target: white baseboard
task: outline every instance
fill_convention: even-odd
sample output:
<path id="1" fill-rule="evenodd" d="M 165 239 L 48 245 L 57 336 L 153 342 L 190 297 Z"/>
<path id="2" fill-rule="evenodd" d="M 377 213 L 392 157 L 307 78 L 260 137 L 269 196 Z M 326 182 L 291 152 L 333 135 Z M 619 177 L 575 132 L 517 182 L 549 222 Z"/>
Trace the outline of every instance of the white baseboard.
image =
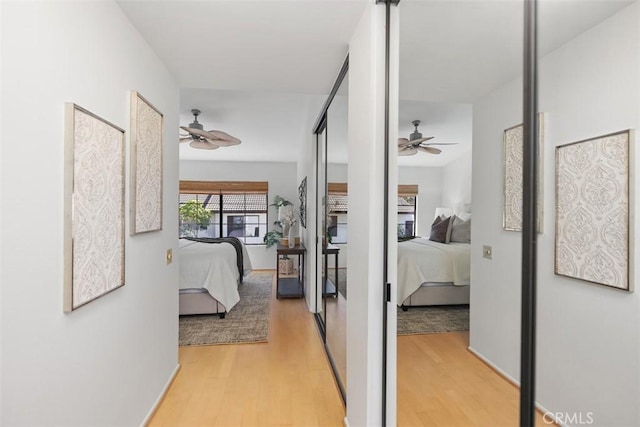
<path id="1" fill-rule="evenodd" d="M 142 427 L 146 427 L 157 410 L 165 396 L 169 388 L 173 382 L 177 374 L 180 369 L 180 364 L 177 364 L 164 387 L 163 388 L 159 396 L 154 403 L 147 415 L 144 419 L 141 425 Z"/>
<path id="2" fill-rule="evenodd" d="M 343 420 L 343 423 L 345 427 L 349 427 L 349 423 L 347 417 L 345 416 Z"/>
<path id="3" fill-rule="evenodd" d="M 502 376 L 508 381 L 518 388 L 520 388 L 520 383 L 515 379 L 497 366 L 487 358 L 479 352 L 470 346 L 467 347 L 469 351 Z M 544 414 L 547 414 L 546 418 L 552 417 L 556 425 L 564 427 L 564 424 L 560 423 L 555 417 L 552 412 L 547 409 L 537 402 L 535 402 L 535 407 Z"/>

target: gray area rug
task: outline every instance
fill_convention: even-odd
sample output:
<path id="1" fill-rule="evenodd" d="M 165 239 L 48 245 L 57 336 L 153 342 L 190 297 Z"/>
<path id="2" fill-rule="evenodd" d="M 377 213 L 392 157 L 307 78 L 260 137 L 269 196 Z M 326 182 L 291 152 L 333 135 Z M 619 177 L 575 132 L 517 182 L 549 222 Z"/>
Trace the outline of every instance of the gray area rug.
<path id="1" fill-rule="evenodd" d="M 442 306 L 418 307 L 410 308 L 405 312 L 398 308 L 397 315 L 397 330 L 399 335 L 428 334 L 435 333 L 456 332 L 469 331 L 469 305 L 454 305 L 452 306 Z M 346 300 L 347 298 L 347 286 L 346 275 L 347 269 L 338 268 L 339 286 L 339 291 Z M 329 277 L 334 280 L 335 270 L 330 268 L 328 272 Z"/>
<path id="2" fill-rule="evenodd" d="M 218 315 L 201 315 L 179 317 L 179 346 L 207 345 L 257 342 L 268 342 L 268 336 L 271 294 L 271 289 L 273 277 L 273 273 L 250 273 L 239 287 L 240 301 L 226 315 L 225 319 L 220 319 Z"/>
<path id="3" fill-rule="evenodd" d="M 448 306 L 412 307 L 405 312 L 398 308 L 397 315 L 397 329 L 399 335 L 425 334 L 436 333 L 469 331 L 469 305 L 454 305 Z"/>

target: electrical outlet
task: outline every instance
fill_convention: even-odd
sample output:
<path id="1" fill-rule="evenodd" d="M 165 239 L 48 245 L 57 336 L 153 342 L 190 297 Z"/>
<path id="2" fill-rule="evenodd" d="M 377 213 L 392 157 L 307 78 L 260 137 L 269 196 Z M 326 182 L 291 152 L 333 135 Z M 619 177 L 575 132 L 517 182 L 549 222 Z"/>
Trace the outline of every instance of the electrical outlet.
<path id="1" fill-rule="evenodd" d="M 483 245 L 483 251 L 482 249 L 483 257 L 487 259 L 492 259 L 492 246 Z"/>
<path id="2" fill-rule="evenodd" d="M 166 263 L 167 265 L 172 263 L 173 257 L 172 253 L 172 249 L 167 249 L 166 254 Z"/>

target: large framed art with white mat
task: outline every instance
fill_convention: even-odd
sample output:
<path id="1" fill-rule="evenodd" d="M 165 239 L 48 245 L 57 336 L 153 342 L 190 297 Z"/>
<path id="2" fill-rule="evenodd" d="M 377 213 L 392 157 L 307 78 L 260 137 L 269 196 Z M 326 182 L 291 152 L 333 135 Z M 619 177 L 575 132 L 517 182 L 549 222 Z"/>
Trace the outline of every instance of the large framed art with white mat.
<path id="1" fill-rule="evenodd" d="M 504 174 L 503 178 L 504 194 L 503 217 L 503 229 L 507 231 L 522 231 L 523 180 L 523 137 L 524 125 L 520 124 L 504 130 L 503 140 L 504 152 Z M 537 117 L 538 121 L 538 200 L 537 230 L 539 234 L 543 232 L 543 195 L 544 175 L 543 158 L 544 136 L 544 113 L 538 113 Z"/>
<path id="2" fill-rule="evenodd" d="M 130 235 L 148 232 L 162 230 L 163 155 L 162 144 L 163 114 L 136 91 L 131 91 L 131 97 L 130 172 Z"/>
<path id="3" fill-rule="evenodd" d="M 125 239 L 125 131 L 109 122 L 73 103 L 67 103 L 66 108 L 65 138 L 64 241 L 64 312 L 70 312 L 124 285 L 125 281 Z"/>
<path id="4" fill-rule="evenodd" d="M 633 291 L 632 271 L 633 233 L 632 193 L 633 179 L 633 131 L 627 130 L 556 147 L 556 219 L 555 274 L 628 291 Z"/>

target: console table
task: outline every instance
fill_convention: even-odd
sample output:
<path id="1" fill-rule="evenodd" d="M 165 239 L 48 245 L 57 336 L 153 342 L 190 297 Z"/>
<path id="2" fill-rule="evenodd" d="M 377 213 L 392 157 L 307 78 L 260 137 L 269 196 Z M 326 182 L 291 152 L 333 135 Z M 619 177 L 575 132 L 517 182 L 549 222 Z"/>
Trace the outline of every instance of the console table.
<path id="1" fill-rule="evenodd" d="M 323 295 L 324 297 L 329 296 L 337 297 L 339 288 L 338 275 L 339 252 L 340 248 L 332 244 L 328 244 L 322 251 L 324 256 L 324 270 L 323 279 L 324 277 Z M 335 255 L 335 263 L 334 267 L 335 275 L 335 283 L 332 283 L 328 276 L 328 255 Z"/>
<path id="2" fill-rule="evenodd" d="M 277 265 L 276 282 L 277 286 L 276 293 L 276 298 L 302 298 L 304 295 L 304 289 L 303 285 L 304 277 L 304 268 L 306 248 L 301 243 L 291 248 L 282 245 L 278 242 L 277 251 Z M 279 260 L 282 255 L 292 256 L 293 255 L 297 256 L 298 262 L 297 274 L 296 277 L 280 277 L 280 264 Z"/>

